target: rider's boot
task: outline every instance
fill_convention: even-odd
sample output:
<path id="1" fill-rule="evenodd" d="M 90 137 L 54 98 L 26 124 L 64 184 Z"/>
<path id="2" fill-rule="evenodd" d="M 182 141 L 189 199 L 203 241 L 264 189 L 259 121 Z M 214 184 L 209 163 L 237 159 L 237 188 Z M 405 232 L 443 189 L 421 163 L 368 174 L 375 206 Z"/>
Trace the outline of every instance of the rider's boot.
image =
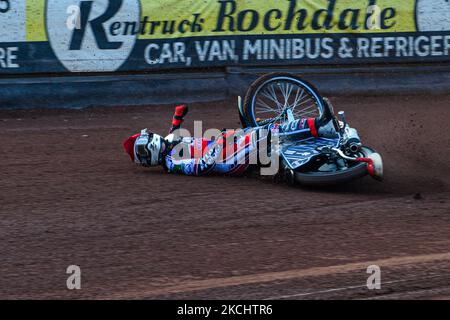
<path id="1" fill-rule="evenodd" d="M 324 111 L 320 118 L 314 118 L 314 124 L 315 130 L 313 130 L 310 128 L 313 134 L 318 137 L 330 138 L 334 138 L 338 136 L 339 125 L 337 120 L 333 113 L 333 108 L 331 104 L 327 98 L 324 98 Z M 316 133 L 315 135 L 313 131 Z"/>
<path id="2" fill-rule="evenodd" d="M 274 125 L 268 128 L 273 129 L 277 128 L 281 134 L 288 135 L 295 135 L 302 138 L 312 137 L 336 138 L 338 135 L 338 123 L 333 113 L 332 107 L 329 102 L 328 99 L 324 98 L 325 107 L 323 113 L 320 117 L 316 118 L 310 118 L 298 119 L 294 121 L 288 122 L 281 125 Z"/>

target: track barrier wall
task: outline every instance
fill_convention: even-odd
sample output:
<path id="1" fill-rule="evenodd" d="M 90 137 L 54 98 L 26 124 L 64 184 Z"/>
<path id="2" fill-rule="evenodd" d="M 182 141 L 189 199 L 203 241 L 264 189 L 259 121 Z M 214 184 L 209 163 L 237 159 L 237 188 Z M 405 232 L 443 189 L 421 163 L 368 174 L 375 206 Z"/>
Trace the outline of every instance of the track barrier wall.
<path id="1" fill-rule="evenodd" d="M 118 82 L 132 84 L 130 95 L 159 98 L 154 82 L 147 82 L 151 87 L 138 86 L 128 75 L 160 74 L 171 70 L 173 81 L 161 81 L 159 90 L 174 92 L 180 79 L 173 71 L 178 70 L 188 80 L 218 76 L 206 70 L 213 68 L 227 74 L 227 70 L 244 70 L 248 68 L 294 68 L 301 73 L 302 67 L 313 67 L 326 70 L 340 65 L 351 69 L 355 66 L 409 64 L 411 68 L 420 65 L 436 66 L 450 64 L 450 2 L 446 0 L 314 0 L 206 0 L 0 0 L 0 92 L 4 100 L 3 106 L 23 106 L 27 94 L 42 97 L 40 103 L 33 102 L 29 104 L 70 106 L 66 99 L 54 99 L 54 88 L 61 87 L 58 95 L 72 89 L 87 97 L 84 104 L 81 99 L 77 106 L 103 104 L 89 87 L 94 82 L 99 86 Z M 213 88 L 208 87 L 208 81 L 200 81 L 197 86 L 202 88 L 206 99 Z M 225 78 L 224 87 L 230 86 Z M 127 91 L 126 85 L 120 91 Z"/>

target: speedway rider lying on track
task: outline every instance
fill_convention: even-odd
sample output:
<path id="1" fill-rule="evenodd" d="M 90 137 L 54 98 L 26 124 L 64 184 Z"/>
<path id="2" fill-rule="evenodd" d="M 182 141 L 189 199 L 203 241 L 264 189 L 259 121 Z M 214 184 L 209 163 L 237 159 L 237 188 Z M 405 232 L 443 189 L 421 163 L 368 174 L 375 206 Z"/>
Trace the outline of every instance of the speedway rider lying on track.
<path id="1" fill-rule="evenodd" d="M 286 123 L 281 125 L 273 124 L 265 127 L 247 128 L 233 138 L 231 146 L 228 139 L 229 131 L 224 131 L 221 137 L 212 141 L 198 138 L 183 138 L 176 134 L 182 123 L 188 111 L 187 107 L 183 105 L 176 108 L 172 123 L 170 134 L 165 138 L 146 129 L 126 140 L 123 145 L 125 150 L 133 162 L 146 167 L 150 167 L 162 165 L 167 172 L 179 173 L 197 176 L 215 173 L 231 175 L 238 175 L 244 173 L 249 167 L 249 154 L 256 151 L 262 144 L 267 149 L 268 142 L 264 144 L 256 142 L 266 139 L 271 140 L 271 134 L 276 134 L 298 139 L 304 139 L 310 137 L 319 137 L 332 138 L 337 136 L 334 116 L 328 111 L 318 118 L 308 118 Z"/>

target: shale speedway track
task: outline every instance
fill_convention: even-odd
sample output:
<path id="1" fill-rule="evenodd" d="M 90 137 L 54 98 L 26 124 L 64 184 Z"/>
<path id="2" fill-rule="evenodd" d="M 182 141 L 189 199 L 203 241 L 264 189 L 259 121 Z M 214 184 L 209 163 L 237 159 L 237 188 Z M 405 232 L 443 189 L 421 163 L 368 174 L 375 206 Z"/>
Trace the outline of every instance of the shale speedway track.
<path id="1" fill-rule="evenodd" d="M 365 142 L 384 155 L 387 179 L 381 184 L 368 178 L 342 187 L 325 189 L 293 188 L 266 179 L 214 177 L 196 178 L 164 174 L 160 169 L 147 170 L 133 166 L 120 148 L 123 139 L 145 127 L 166 133 L 173 109 L 167 106 L 159 106 L 69 111 L 0 111 L 0 298 L 14 299 L 27 298 L 151 299 L 168 298 L 296 299 L 341 298 L 347 299 L 410 298 L 450 299 L 450 96 L 408 96 L 380 97 L 334 97 L 333 101 L 337 108 L 346 110 L 350 121 L 360 132 Z M 239 125 L 234 100 L 217 103 L 191 105 L 186 127 L 192 129 L 192 120 L 204 120 L 204 128 L 232 128 Z M 66 287 L 66 267 L 77 264 L 82 270 L 82 290 L 69 291 Z M 381 267 L 381 290 L 368 290 L 366 286 L 368 265 Z"/>

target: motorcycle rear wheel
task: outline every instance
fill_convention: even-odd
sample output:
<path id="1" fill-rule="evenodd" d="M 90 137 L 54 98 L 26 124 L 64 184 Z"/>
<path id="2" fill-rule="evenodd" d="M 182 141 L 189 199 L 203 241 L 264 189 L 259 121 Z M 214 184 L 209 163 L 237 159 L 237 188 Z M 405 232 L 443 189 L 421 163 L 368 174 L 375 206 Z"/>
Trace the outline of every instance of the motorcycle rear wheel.
<path id="1" fill-rule="evenodd" d="M 295 182 L 302 185 L 315 186 L 319 187 L 335 185 L 347 183 L 365 176 L 368 175 L 367 163 L 358 163 L 353 166 L 346 169 L 333 172 L 320 172 L 314 171 L 306 172 L 296 171 L 294 172 Z M 362 147 L 361 152 L 362 156 L 367 157 L 371 154 L 376 152 L 374 150 L 368 147 Z"/>

